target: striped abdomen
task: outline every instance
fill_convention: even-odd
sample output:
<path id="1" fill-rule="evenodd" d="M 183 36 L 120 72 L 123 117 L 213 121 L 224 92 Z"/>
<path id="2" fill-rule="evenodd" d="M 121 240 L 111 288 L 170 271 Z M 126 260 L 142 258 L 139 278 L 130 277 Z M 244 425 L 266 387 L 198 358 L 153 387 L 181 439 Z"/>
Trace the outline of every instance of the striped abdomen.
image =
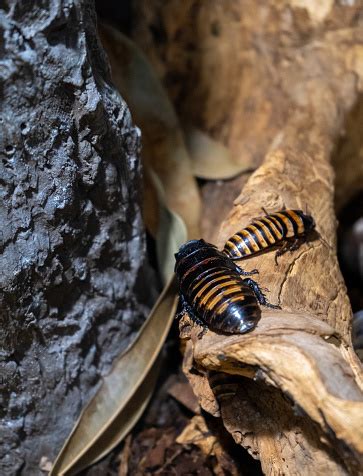
<path id="1" fill-rule="evenodd" d="M 305 235 L 314 228 L 315 224 L 313 219 L 310 215 L 306 215 L 300 210 L 283 210 L 278 212 L 255 219 L 251 224 L 228 239 L 223 250 L 226 255 L 232 259 L 239 259 L 245 257 L 274 246 L 288 239 L 301 237 Z"/>
<path id="2" fill-rule="evenodd" d="M 233 375 L 220 372 L 212 371 L 208 371 L 208 379 L 210 387 L 218 402 L 220 404 L 225 401 L 235 397 L 241 389 L 244 382 L 244 378 L 239 375 Z"/>
<path id="3" fill-rule="evenodd" d="M 210 328 L 229 333 L 243 333 L 255 326 L 260 317 L 260 309 L 253 290 L 243 282 L 237 268 L 234 263 L 215 247 L 201 240 L 193 240 L 184 245 L 176 256 L 176 263 L 175 270 L 179 283 L 180 292 L 197 317 Z"/>

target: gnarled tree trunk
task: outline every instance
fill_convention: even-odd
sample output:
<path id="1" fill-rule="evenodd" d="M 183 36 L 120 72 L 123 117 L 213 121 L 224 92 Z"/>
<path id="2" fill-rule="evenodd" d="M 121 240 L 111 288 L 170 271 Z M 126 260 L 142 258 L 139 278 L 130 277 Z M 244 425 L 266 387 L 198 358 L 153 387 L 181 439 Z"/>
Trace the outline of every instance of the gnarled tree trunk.
<path id="1" fill-rule="evenodd" d="M 285 1 L 223 1 L 199 2 L 192 0 L 182 3 L 138 0 L 139 9 L 148 12 L 139 16 L 133 35 L 148 53 L 186 122 L 192 122 L 228 145 L 237 160 L 255 166 L 261 165 L 230 204 L 230 212 L 220 229 L 218 243 L 221 248 L 227 238 L 262 212 L 261 206 L 270 211 L 283 207 L 307 209 L 315 218 L 320 239 L 316 236 L 292 254 L 283 255 L 275 267 L 273 251 L 242 262 L 245 269 L 259 268 L 259 284 L 269 287 L 269 301 L 281 304 L 281 311 L 263 311 L 261 320 L 254 332 L 241 336 L 226 337 L 209 332 L 201 339 L 197 338 L 200 330 L 183 329 L 183 335 L 188 340 L 184 367 L 203 408 L 214 415 L 221 415 L 225 425 L 237 442 L 259 459 L 265 474 L 357 474 L 363 463 L 363 399 L 361 366 L 351 347 L 350 332 L 351 310 L 336 258 L 334 198 L 334 174 L 330 162 L 333 155 L 338 170 L 344 170 L 344 150 L 337 148 L 351 117 L 360 117 L 363 82 L 362 3 Z M 357 174 L 347 172 L 337 180 L 339 205 L 350 187 L 359 188 L 360 156 L 351 154 L 349 165 Z M 218 403 L 212 389 L 216 371 L 233 375 L 233 392 Z M 347 133 L 356 140 L 351 149 L 358 152 L 361 148 L 360 131 Z"/>
<path id="2" fill-rule="evenodd" d="M 92 0 L 56 0 L 51 2 L 10 0 L 0 4 L 0 71 L 1 85 L 0 180 L 1 252 L 0 258 L 1 384 L 2 388 L 0 474 L 41 474 L 40 468 L 55 457 L 84 405 L 94 392 L 101 376 L 107 372 L 115 356 L 124 349 L 143 321 L 148 310 L 151 286 L 148 279 L 148 297 L 144 286 L 149 270 L 145 262 L 144 232 L 139 207 L 139 132 L 133 125 L 127 107 L 111 84 L 108 64 L 97 38 L 94 6 Z"/>

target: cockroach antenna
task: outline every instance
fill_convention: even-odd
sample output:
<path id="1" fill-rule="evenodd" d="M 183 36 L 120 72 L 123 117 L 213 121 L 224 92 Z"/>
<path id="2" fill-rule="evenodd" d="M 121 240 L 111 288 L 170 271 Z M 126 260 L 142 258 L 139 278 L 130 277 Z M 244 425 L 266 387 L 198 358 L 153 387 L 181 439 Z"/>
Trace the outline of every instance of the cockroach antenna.
<path id="1" fill-rule="evenodd" d="M 322 236 L 319 232 L 319 238 L 322 242 L 327 248 L 332 249 L 332 246 L 330 245 L 329 244 Z"/>

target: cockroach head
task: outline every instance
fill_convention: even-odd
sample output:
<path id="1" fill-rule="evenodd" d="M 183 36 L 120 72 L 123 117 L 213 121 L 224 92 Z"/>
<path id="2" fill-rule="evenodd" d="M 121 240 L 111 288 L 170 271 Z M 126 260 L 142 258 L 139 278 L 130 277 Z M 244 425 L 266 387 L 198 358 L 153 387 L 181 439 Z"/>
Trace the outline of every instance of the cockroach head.
<path id="1" fill-rule="evenodd" d="M 307 233 L 311 231 L 315 228 L 315 221 L 313 217 L 309 214 L 305 213 L 301 210 L 293 210 L 302 220 L 304 224 L 304 229 L 306 234 Z"/>
<path id="2" fill-rule="evenodd" d="M 198 239 L 200 240 L 192 240 L 188 241 L 182 245 L 179 249 L 178 253 L 174 254 L 176 261 L 177 261 L 189 255 L 195 251 L 205 248 L 209 248 L 211 247 L 216 248 L 215 245 L 208 243 L 202 239 Z"/>
<path id="3" fill-rule="evenodd" d="M 310 231 L 314 229 L 316 224 L 314 219 L 311 215 L 305 214 L 304 213 L 302 217 L 304 224 L 304 225 L 306 232 Z"/>
<path id="4" fill-rule="evenodd" d="M 178 253 L 175 253 L 175 257 L 176 261 L 177 261 L 193 252 L 194 251 L 203 247 L 206 246 L 206 242 L 202 239 L 198 240 L 192 240 L 188 241 L 180 246 Z"/>

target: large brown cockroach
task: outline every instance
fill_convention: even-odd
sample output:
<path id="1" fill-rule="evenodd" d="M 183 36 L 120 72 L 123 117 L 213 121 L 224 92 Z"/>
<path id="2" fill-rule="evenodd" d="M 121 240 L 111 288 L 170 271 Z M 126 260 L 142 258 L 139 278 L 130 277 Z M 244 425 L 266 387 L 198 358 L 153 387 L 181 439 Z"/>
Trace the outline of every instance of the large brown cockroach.
<path id="1" fill-rule="evenodd" d="M 261 313 L 258 303 L 273 308 L 279 307 L 269 303 L 256 282 L 250 278 L 241 277 L 257 273 L 256 269 L 249 273 L 242 270 L 229 258 L 214 246 L 202 240 L 190 240 L 182 245 L 176 255 L 175 272 L 179 282 L 180 300 L 182 307 L 182 312 L 186 311 L 195 322 L 205 327 L 225 333 L 244 333 L 254 328 L 260 318 Z"/>

